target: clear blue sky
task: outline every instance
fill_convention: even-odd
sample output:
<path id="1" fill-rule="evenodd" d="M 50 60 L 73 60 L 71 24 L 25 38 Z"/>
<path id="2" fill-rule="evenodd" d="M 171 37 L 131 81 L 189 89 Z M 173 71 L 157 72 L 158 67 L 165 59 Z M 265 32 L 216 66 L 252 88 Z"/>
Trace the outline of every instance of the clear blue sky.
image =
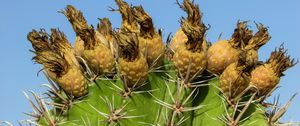
<path id="1" fill-rule="evenodd" d="M 23 112 L 28 112 L 32 111 L 22 92 L 23 91 L 32 90 L 36 92 L 42 92 L 46 89 L 39 86 L 48 82 L 42 75 L 37 76 L 37 72 L 41 69 L 41 65 L 36 65 L 31 61 L 32 55 L 29 51 L 31 45 L 26 38 L 27 33 L 33 29 L 45 28 L 48 32 L 50 28 L 60 28 L 68 37 L 72 43 L 75 39 L 75 34 L 66 18 L 61 14 L 56 12 L 62 9 L 68 4 L 74 5 L 79 9 L 83 11 L 88 23 L 96 25 L 97 18 L 110 17 L 114 27 L 118 27 L 121 23 L 121 19 L 118 13 L 108 11 L 108 6 L 116 7 L 115 3 L 111 0 L 90 0 L 86 1 L 74 0 L 0 0 L 0 73 L 0 121 L 5 120 L 10 121 L 16 124 L 16 120 L 27 119 Z M 300 41 L 298 37 L 300 37 L 300 0 L 290 0 L 286 1 L 280 0 L 251 0 L 247 1 L 235 0 L 195 0 L 195 2 L 200 4 L 200 8 L 204 14 L 203 18 L 206 24 L 210 24 L 211 28 L 208 32 L 208 40 L 215 42 L 220 33 L 223 32 L 222 38 L 228 39 L 231 35 L 237 20 L 249 20 L 252 29 L 255 29 L 254 21 L 262 23 L 269 27 L 272 38 L 270 42 L 260 50 L 260 59 L 265 60 L 273 49 L 285 41 L 285 46 L 291 56 L 299 59 L 300 49 Z M 136 1 L 130 0 L 126 1 L 135 5 L 142 4 L 144 8 L 152 15 L 156 28 L 165 28 L 164 39 L 169 32 L 175 32 L 179 26 L 179 17 L 186 15 L 179 9 L 174 0 L 140 0 Z M 282 78 L 280 85 L 282 86 L 272 97 L 280 95 L 280 102 L 283 104 L 295 93 L 300 91 L 300 69 L 299 64 L 286 72 L 286 76 Z M 294 101 L 288 112 L 283 119 L 287 121 L 291 120 L 300 121 L 300 94 Z"/>

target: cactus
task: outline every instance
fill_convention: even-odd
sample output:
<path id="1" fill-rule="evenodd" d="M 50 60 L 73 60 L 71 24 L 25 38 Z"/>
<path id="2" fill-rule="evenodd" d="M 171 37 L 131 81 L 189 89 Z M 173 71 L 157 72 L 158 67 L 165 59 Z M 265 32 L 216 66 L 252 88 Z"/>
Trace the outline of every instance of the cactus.
<path id="1" fill-rule="evenodd" d="M 24 93 L 33 108 L 33 112 L 25 114 L 32 116 L 30 120 L 23 122 L 38 125 L 59 125 L 63 126 L 78 125 L 100 125 L 137 126 L 141 125 L 194 126 L 208 125 L 219 126 L 258 125 L 263 126 L 284 124 L 278 120 L 285 112 L 291 101 L 295 96 L 283 107 L 278 106 L 278 99 L 272 103 L 266 103 L 265 99 L 275 90 L 284 71 L 298 63 L 288 55 L 282 45 L 274 51 L 266 62 L 258 61 L 258 49 L 271 39 L 266 27 L 261 24 L 257 24 L 258 32 L 253 34 L 252 30 L 248 29 L 247 22 L 238 22 L 231 39 L 227 40 L 220 40 L 211 46 L 206 39 L 206 31 L 209 30 L 202 21 L 202 14 L 197 4 L 188 0 L 184 0 L 182 4 L 176 1 L 181 9 L 189 16 L 181 18 L 181 26 L 173 38 L 168 38 L 166 47 L 163 42 L 161 31 L 155 29 L 151 16 L 140 6 L 131 6 L 123 0 L 114 0 L 120 9 L 111 9 L 120 12 L 122 19 L 122 26 L 117 30 L 113 30 L 108 18 L 101 19 L 96 29 L 88 24 L 81 11 L 70 5 L 62 12 L 70 22 L 77 36 L 74 48 L 70 44 L 63 32 L 57 29 L 51 29 L 50 35 L 43 28 L 39 31 L 33 30 L 27 36 L 32 45 L 34 54 L 33 60 L 43 66 L 43 72 L 49 81 L 48 90 L 45 94 L 47 98 L 30 91 L 34 99 L 30 99 L 28 93 Z"/>

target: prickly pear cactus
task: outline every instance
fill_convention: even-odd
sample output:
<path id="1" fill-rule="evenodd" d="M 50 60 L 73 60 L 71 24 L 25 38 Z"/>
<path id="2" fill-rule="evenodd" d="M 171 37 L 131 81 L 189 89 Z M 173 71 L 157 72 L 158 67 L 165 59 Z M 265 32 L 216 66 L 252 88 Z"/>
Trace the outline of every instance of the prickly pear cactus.
<path id="1" fill-rule="evenodd" d="M 232 126 L 245 125 L 262 126 L 282 124 L 279 120 L 290 103 L 280 109 L 277 103 L 265 103 L 265 99 L 276 89 L 283 72 L 297 63 L 288 55 L 282 45 L 274 51 L 266 62 L 258 61 L 258 49 L 270 40 L 268 29 L 262 24 L 257 24 L 258 31 L 255 33 L 247 27 L 247 22 L 238 22 L 236 27 L 233 31 L 232 38 L 225 40 L 219 40 L 213 44 L 206 40 L 206 32 L 208 28 L 202 21 L 202 15 L 197 4 L 187 0 L 182 3 L 177 2 L 180 8 L 188 14 L 180 20 L 181 26 L 173 37 L 169 36 L 165 46 L 162 37 L 162 32 L 154 27 L 151 16 L 140 6 L 132 6 L 121 0 L 114 0 L 119 8 L 111 11 L 118 11 L 122 17 L 122 26 L 116 30 L 113 29 L 108 18 L 100 19 L 96 29 L 88 24 L 81 11 L 70 5 L 61 12 L 71 24 L 77 36 L 73 48 L 63 32 L 57 29 L 52 29 L 50 34 L 43 29 L 39 30 L 32 30 L 27 36 L 32 45 L 34 55 L 33 60 L 43 66 L 43 71 L 49 81 L 48 90 L 45 94 L 46 98 L 31 92 L 35 100 L 31 100 L 26 92 L 25 94 L 33 108 L 33 113 L 26 113 L 33 118 L 26 123 L 41 125 L 59 125 L 63 126 L 78 125 L 90 125 L 94 126 L 103 125 L 133 126 L 146 125 L 187 126 Z"/>

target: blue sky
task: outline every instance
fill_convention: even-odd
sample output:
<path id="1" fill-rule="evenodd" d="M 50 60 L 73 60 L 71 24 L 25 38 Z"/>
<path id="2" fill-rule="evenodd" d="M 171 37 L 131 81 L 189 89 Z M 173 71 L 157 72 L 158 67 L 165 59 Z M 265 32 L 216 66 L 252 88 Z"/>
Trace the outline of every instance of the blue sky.
<path id="1" fill-rule="evenodd" d="M 32 55 L 29 51 L 31 45 L 26 38 L 27 33 L 33 29 L 45 28 L 48 32 L 50 28 L 58 28 L 64 32 L 72 43 L 75 39 L 75 34 L 72 30 L 71 26 L 65 17 L 56 11 L 63 9 L 68 4 L 74 5 L 83 12 L 89 24 L 97 24 L 97 18 L 109 17 L 114 27 L 119 27 L 121 23 L 121 19 L 119 14 L 115 12 L 109 12 L 107 7 L 116 7 L 115 3 L 111 0 L 90 0 L 86 1 L 72 0 L 1 0 L 0 3 L 0 63 L 0 99 L 0 121 L 7 120 L 16 124 L 16 120 L 20 120 L 28 118 L 22 113 L 32 111 L 22 92 L 23 91 L 31 90 L 42 93 L 45 89 L 40 85 L 48 82 L 41 73 L 38 77 L 37 73 L 42 67 L 36 64 L 31 61 Z M 229 39 L 236 24 L 237 20 L 246 20 L 250 21 L 251 29 L 256 29 L 254 22 L 262 23 L 269 27 L 269 31 L 272 36 L 271 41 L 260 50 L 260 59 L 265 60 L 273 49 L 284 42 L 289 54 L 299 60 L 300 48 L 298 37 L 300 36 L 300 0 L 290 0 L 286 1 L 280 0 L 253 0 L 249 1 L 233 0 L 194 0 L 199 4 L 204 15 L 203 19 L 205 23 L 211 25 L 207 35 L 208 40 L 214 42 L 216 41 L 220 33 L 223 33 L 222 38 Z M 142 4 L 153 18 L 156 28 L 164 28 L 164 38 L 166 38 L 169 32 L 175 33 L 179 26 L 179 17 L 186 15 L 179 9 L 174 0 L 140 0 L 136 1 L 130 0 L 126 1 L 135 5 Z M 300 68 L 298 64 L 295 67 L 285 72 L 286 76 L 282 77 L 280 89 L 276 91 L 270 99 L 276 96 L 280 95 L 280 103 L 284 103 L 295 93 L 300 91 L 300 77 L 299 79 Z M 288 121 L 300 121 L 300 94 L 295 99 L 283 120 Z"/>

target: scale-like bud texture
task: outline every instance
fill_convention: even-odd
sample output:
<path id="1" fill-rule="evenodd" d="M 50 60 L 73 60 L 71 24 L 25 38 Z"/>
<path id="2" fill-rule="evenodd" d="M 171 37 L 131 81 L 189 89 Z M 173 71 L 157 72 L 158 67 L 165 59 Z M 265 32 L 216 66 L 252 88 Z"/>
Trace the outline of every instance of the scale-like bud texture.
<path id="1" fill-rule="evenodd" d="M 53 79 L 59 84 L 60 84 L 61 88 L 70 95 L 74 96 L 75 97 L 79 97 L 83 96 L 88 93 L 88 88 L 87 81 L 80 70 L 77 68 L 72 67 L 68 69 L 68 71 L 64 75 L 57 79 Z"/>
<path id="2" fill-rule="evenodd" d="M 262 95 L 266 94 L 276 87 L 276 86 L 279 82 L 280 81 L 280 77 L 277 76 L 275 72 L 270 65 L 266 64 L 267 65 L 262 65 L 255 68 L 251 73 L 251 84 L 257 88 L 259 92 L 260 95 Z"/>
<path id="3" fill-rule="evenodd" d="M 249 83 L 249 78 L 244 71 L 243 71 L 245 67 L 238 64 L 240 63 L 236 62 L 231 64 L 224 70 L 225 71 L 221 74 L 220 79 L 220 87 L 222 90 L 225 96 L 226 96 L 230 99 L 235 97 L 245 90 L 247 87 Z"/>
<path id="4" fill-rule="evenodd" d="M 170 48 L 174 53 L 176 52 L 178 47 L 183 46 L 184 46 L 186 41 L 188 41 L 188 38 L 187 37 L 182 30 L 183 29 L 179 29 L 175 34 L 173 38 L 172 39 L 171 43 L 170 44 Z"/>
<path id="5" fill-rule="evenodd" d="M 77 56 L 82 56 L 84 51 L 84 42 L 78 35 L 75 40 L 74 49 L 76 57 Z"/>
<path id="6" fill-rule="evenodd" d="M 227 66 L 234 62 L 238 61 L 240 52 L 239 50 L 233 48 L 227 40 L 221 40 L 214 44 L 208 49 L 207 56 L 208 63 L 207 65 L 207 69 L 211 72 L 219 75 L 225 70 Z"/>
<path id="7" fill-rule="evenodd" d="M 129 60 L 123 59 L 124 58 L 119 59 L 119 66 L 121 73 L 126 79 L 127 86 L 131 87 L 135 85 L 138 86 L 144 82 L 147 79 L 148 67 L 146 64 L 147 64 L 146 59 L 142 54 L 139 54 L 139 55 L 136 59 L 132 61 L 127 61 Z"/>
<path id="8" fill-rule="evenodd" d="M 200 73 L 200 74 L 205 70 L 206 62 L 207 64 L 205 57 L 206 59 L 206 57 L 205 53 L 197 52 L 194 53 L 189 51 L 190 50 L 183 49 L 179 49 L 174 55 L 173 59 L 175 67 L 178 69 L 182 77 L 185 78 L 188 73 L 188 68 L 190 65 L 189 78 L 195 76 L 195 75 Z"/>
<path id="9" fill-rule="evenodd" d="M 83 57 L 85 59 L 86 59 L 93 71 L 99 75 L 100 74 L 111 74 L 114 72 L 115 68 L 115 62 L 114 58 L 112 54 L 107 47 L 103 45 L 99 45 L 92 50 L 84 50 Z"/>

